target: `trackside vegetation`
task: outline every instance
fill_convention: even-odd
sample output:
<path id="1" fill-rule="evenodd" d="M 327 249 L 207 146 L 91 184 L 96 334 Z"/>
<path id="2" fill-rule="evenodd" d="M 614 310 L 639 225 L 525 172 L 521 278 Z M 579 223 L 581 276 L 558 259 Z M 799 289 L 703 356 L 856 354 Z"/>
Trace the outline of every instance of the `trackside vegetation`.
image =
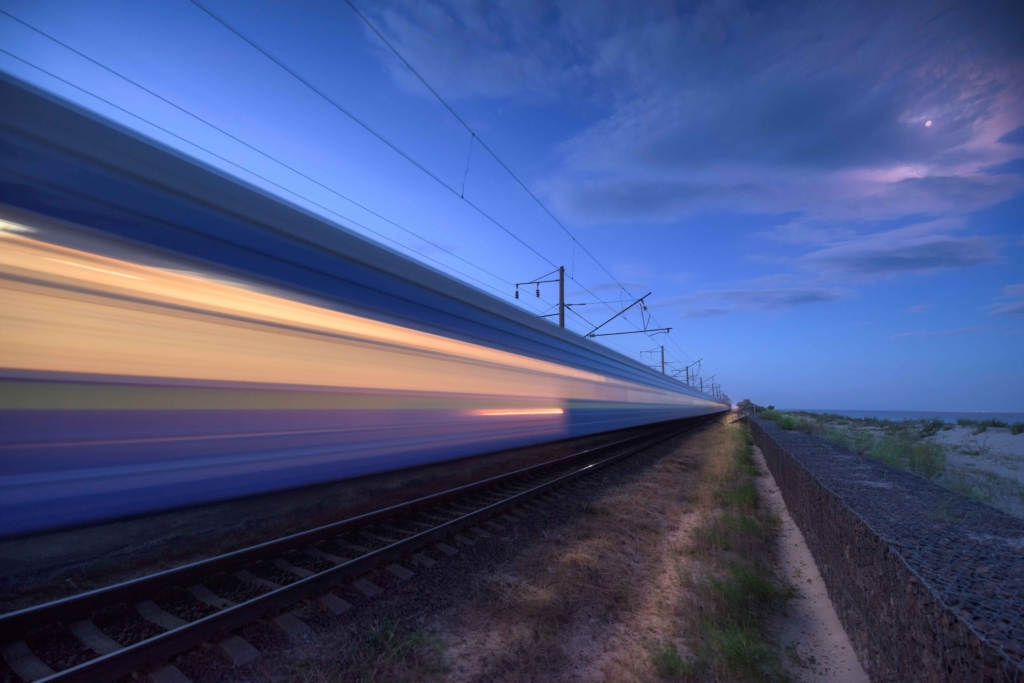
<path id="1" fill-rule="evenodd" d="M 796 590 L 772 570 L 780 520 L 765 510 L 754 480 L 758 473 L 752 454 L 753 441 L 746 426 L 728 426 L 735 446 L 725 457 L 707 463 L 701 474 L 703 481 L 700 504 L 707 511 L 688 551 L 695 561 L 695 567 L 687 580 L 691 603 L 684 631 L 688 654 L 685 658 L 671 643 L 660 642 L 650 645 L 651 663 L 664 680 L 689 681 L 786 681 L 781 649 L 768 631 L 767 620 L 794 596 Z"/>

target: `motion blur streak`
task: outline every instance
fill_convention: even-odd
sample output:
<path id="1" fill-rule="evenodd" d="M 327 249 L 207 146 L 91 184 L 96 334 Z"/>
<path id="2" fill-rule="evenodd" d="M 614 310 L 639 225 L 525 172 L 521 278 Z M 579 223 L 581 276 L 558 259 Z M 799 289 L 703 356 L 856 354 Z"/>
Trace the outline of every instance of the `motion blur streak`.
<path id="1" fill-rule="evenodd" d="M 0 72 L 0 395 L 0 537 L 14 536 L 354 477 L 549 441 L 723 411 L 722 402 L 378 245 L 303 209 Z"/>
<path id="2" fill-rule="evenodd" d="M 597 401 L 604 407 L 693 405 L 694 397 L 348 314 L 254 283 L 239 282 L 156 253 L 62 226 L 24 225 L 7 221 L 0 225 L 1 410 L 3 429 L 0 439 L 0 530 L 6 535 L 307 483 L 573 434 L 565 412 L 572 405 L 582 419 Z"/>
<path id="3" fill-rule="evenodd" d="M 472 414 L 484 416 L 513 416 L 536 415 L 546 415 L 563 414 L 563 410 L 559 408 L 553 408 L 551 409 L 532 409 L 510 410 L 482 410 L 474 411 Z"/>

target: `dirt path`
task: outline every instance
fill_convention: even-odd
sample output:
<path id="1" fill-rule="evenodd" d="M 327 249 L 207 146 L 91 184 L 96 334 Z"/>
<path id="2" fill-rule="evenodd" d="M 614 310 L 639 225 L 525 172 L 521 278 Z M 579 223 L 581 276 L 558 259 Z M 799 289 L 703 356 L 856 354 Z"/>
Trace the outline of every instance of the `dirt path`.
<path id="1" fill-rule="evenodd" d="M 339 618 L 308 618 L 315 631 L 304 645 L 287 647 L 254 631 L 242 634 L 266 653 L 260 663 L 244 670 L 225 670 L 195 653 L 175 663 L 198 683 L 231 680 L 318 683 L 345 681 L 444 681 L 455 683 L 682 681 L 866 681 L 835 617 L 809 554 L 785 512 L 765 468 L 759 467 L 741 426 L 708 425 L 567 487 L 522 520 L 399 585 L 392 581 L 372 604 L 352 598 L 357 607 Z M 791 591 L 783 577 L 803 584 L 784 612 Z M 801 668 L 784 650 L 787 644 L 809 665 Z"/>
<path id="2" fill-rule="evenodd" d="M 605 489 L 573 523 L 549 530 L 512 563 L 484 580 L 483 597 L 452 615 L 437 635 L 448 644 L 449 671 L 443 679 L 455 683 L 508 681 L 763 680 L 788 676 L 794 681 L 868 681 L 839 622 L 803 538 L 786 511 L 779 492 L 758 453 L 754 457 L 761 475 L 756 477 L 765 511 L 780 518 L 768 545 L 778 542 L 778 572 L 799 588 L 787 609 L 769 617 L 771 637 L 782 635 L 774 656 L 768 654 L 747 670 L 729 669 L 713 655 L 699 654 L 703 625 L 692 614 L 707 609 L 705 589 L 715 563 L 694 550 L 700 543 L 694 534 L 706 533 L 721 512 L 721 491 L 708 485 L 729 478 L 730 461 L 724 452 L 735 446 L 725 427 L 716 426 L 683 441 L 632 480 Z"/>
<path id="3" fill-rule="evenodd" d="M 792 654 L 786 666 L 795 683 L 815 683 L 821 681 L 836 683 L 866 683 L 870 680 L 855 655 L 849 639 L 839 620 L 820 573 L 802 534 L 787 510 L 780 491 L 766 465 L 761 451 L 754 446 L 754 458 L 764 475 L 757 478 L 757 484 L 767 506 L 781 521 L 778 560 L 779 570 L 797 590 L 797 595 L 790 604 L 785 615 L 776 617 L 775 626 L 781 638 L 783 649 Z"/>

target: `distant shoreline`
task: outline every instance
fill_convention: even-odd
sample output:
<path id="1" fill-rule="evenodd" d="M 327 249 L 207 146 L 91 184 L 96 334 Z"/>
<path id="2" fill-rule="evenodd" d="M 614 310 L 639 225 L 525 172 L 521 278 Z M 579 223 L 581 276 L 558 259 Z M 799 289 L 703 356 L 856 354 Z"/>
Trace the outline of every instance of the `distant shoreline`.
<path id="1" fill-rule="evenodd" d="M 971 419 L 975 420 L 996 419 L 1008 422 L 1024 421 L 1024 412 L 966 411 L 936 411 L 914 410 L 853 410 L 831 409 L 786 408 L 781 410 L 788 412 L 831 413 L 853 418 L 867 418 L 886 419 L 896 421 L 905 420 L 940 419 L 949 423 L 955 423 L 959 419 Z"/>

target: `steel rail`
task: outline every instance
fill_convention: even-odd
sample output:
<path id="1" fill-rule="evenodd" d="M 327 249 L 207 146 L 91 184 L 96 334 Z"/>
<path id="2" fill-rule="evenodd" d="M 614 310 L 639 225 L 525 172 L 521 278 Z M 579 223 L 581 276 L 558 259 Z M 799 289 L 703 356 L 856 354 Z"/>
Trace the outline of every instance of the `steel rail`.
<path id="1" fill-rule="evenodd" d="M 39 605 L 0 615 L 0 642 L 7 642 L 34 628 L 58 621 L 67 621 L 76 616 L 86 615 L 104 607 L 138 598 L 170 585 L 180 584 L 245 564 L 270 554 L 285 552 L 330 537 L 393 517 L 405 515 L 414 510 L 513 480 L 520 479 L 534 472 L 540 472 L 643 439 L 650 434 L 642 434 L 588 449 L 556 459 L 450 489 L 294 534 L 159 572 Z"/>
<path id="2" fill-rule="evenodd" d="M 660 430 L 652 440 L 600 461 L 588 464 L 571 472 L 397 542 L 288 585 L 137 644 L 95 659 L 41 680 L 40 683 L 86 683 L 124 676 L 155 660 L 166 659 L 225 633 L 283 609 L 317 592 L 336 585 L 344 577 L 362 574 L 385 561 L 397 559 L 434 541 L 439 541 L 465 528 L 549 490 L 565 484 L 585 474 L 646 449 L 683 431 L 674 426 Z M 650 434 L 630 439 L 651 438 Z"/>
<path id="3" fill-rule="evenodd" d="M 161 634 L 40 679 L 38 683 L 93 683 L 125 676 L 156 662 L 165 660 L 261 618 L 272 615 L 314 594 L 335 586 L 345 578 L 365 573 L 384 562 L 397 559 L 544 493 L 706 423 L 709 418 L 688 425 L 674 424 L 655 431 L 621 440 L 558 459 L 435 494 L 329 525 L 124 583 L 5 615 L 8 625 L 16 623 L 38 623 L 34 611 L 52 618 L 45 622 L 70 621 L 74 614 L 65 611 L 53 619 L 54 610 L 63 605 L 90 611 L 140 597 L 140 587 L 165 588 L 201 574 L 205 576 L 222 571 L 227 562 L 233 567 L 287 549 L 316 537 L 336 535 L 357 527 L 412 511 L 432 503 L 544 469 L 556 469 L 568 462 L 630 444 L 636 444 L 619 453 L 573 470 L 394 543 L 259 596 Z"/>

